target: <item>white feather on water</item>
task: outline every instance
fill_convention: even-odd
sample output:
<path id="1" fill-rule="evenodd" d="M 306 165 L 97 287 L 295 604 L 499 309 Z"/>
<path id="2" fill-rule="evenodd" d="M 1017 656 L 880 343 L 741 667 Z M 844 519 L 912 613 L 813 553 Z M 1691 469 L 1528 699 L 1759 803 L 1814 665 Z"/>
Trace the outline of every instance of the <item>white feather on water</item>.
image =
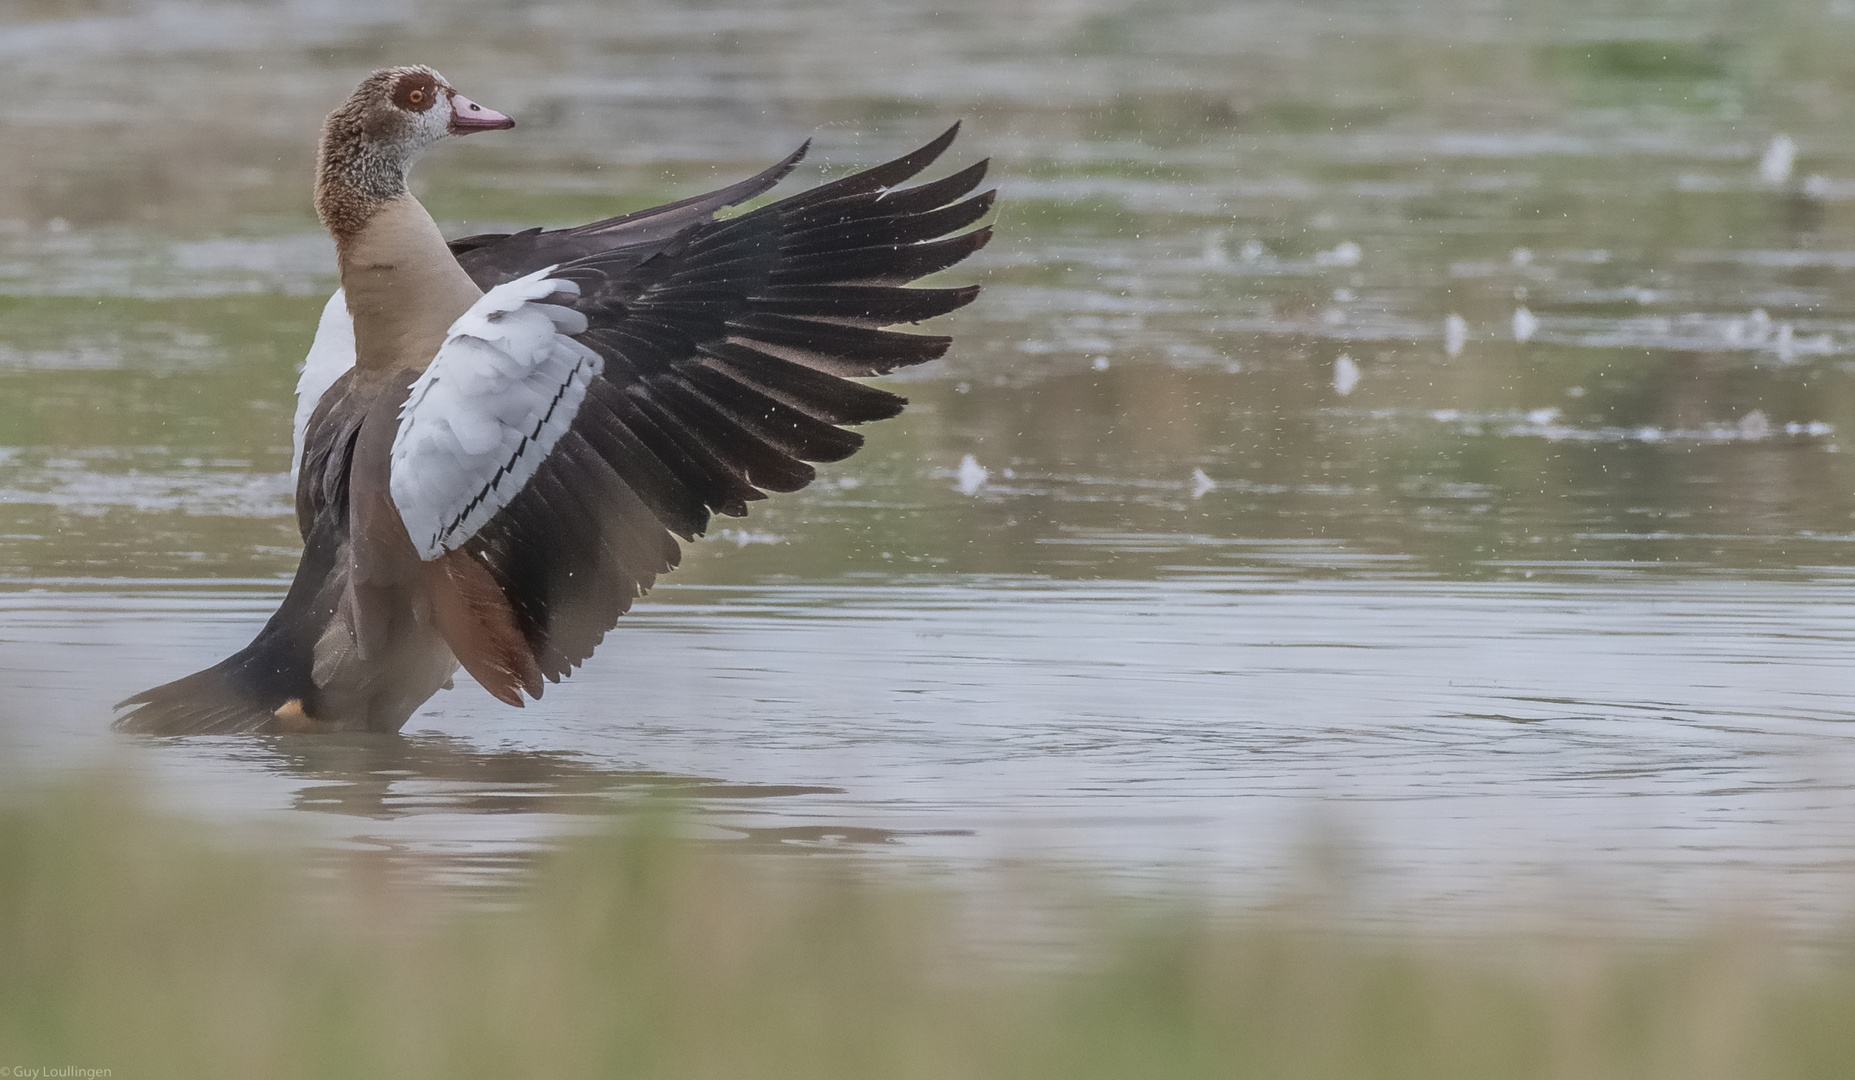
<path id="1" fill-rule="evenodd" d="M 740 547 L 759 544 L 785 544 L 790 542 L 785 536 L 772 532 L 730 528 L 721 530 L 718 535 L 720 539 L 728 540 Z"/>
<path id="2" fill-rule="evenodd" d="M 956 487 L 959 492 L 966 495 L 974 495 L 984 486 L 990 475 L 989 470 L 979 464 L 973 455 L 968 454 L 963 456 L 958 469 Z"/>
<path id="3" fill-rule="evenodd" d="M 1741 418 L 1736 425 L 1737 434 L 1740 439 L 1751 441 L 1765 440 L 1772 432 L 1772 427 L 1766 415 L 1760 410 L 1755 409 Z"/>
<path id="4" fill-rule="evenodd" d="M 1772 138 L 1759 162 L 1759 174 L 1762 181 L 1770 185 L 1781 185 L 1790 178 L 1794 164 L 1796 151 L 1795 143 L 1788 135 L 1780 134 Z"/>
<path id="5" fill-rule="evenodd" d="M 1362 258 L 1362 251 L 1358 244 L 1351 241 L 1343 241 L 1330 250 L 1316 253 L 1315 260 L 1318 265 L 1336 267 L 1353 267 L 1358 265 Z"/>
<path id="6" fill-rule="evenodd" d="M 1515 310 L 1512 323 L 1513 336 L 1516 342 L 1523 343 L 1529 342 L 1538 329 L 1539 321 L 1525 306 L 1518 306 Z"/>
<path id="7" fill-rule="evenodd" d="M 1460 355 L 1468 339 L 1469 334 L 1467 322 L 1459 315 L 1452 313 L 1446 317 L 1444 327 L 1444 345 L 1447 355 L 1454 357 Z"/>
<path id="8" fill-rule="evenodd" d="M 1342 396 L 1349 395 L 1363 376 L 1356 362 L 1348 355 L 1343 354 L 1335 360 L 1332 378 L 1333 389 Z"/>
<path id="9" fill-rule="evenodd" d="M 1846 181 L 1839 182 L 1821 174 L 1813 174 L 1805 178 L 1801 186 L 1802 192 L 1807 196 L 1818 199 L 1828 199 L 1846 197 L 1851 188 Z"/>
<path id="10" fill-rule="evenodd" d="M 1733 319 L 1727 322 L 1722 333 L 1729 345 L 1761 345 L 1769 338 L 1771 331 L 1771 322 L 1766 312 L 1761 308 L 1755 310 L 1745 319 Z"/>
<path id="11" fill-rule="evenodd" d="M 1224 267 L 1229 265 L 1231 261 L 1224 245 L 1226 231 L 1220 229 L 1209 232 L 1205 239 L 1201 258 L 1206 265 L 1212 267 Z"/>
<path id="12" fill-rule="evenodd" d="M 1523 411 L 1501 411 L 1483 412 L 1444 409 L 1428 412 L 1429 419 L 1477 433 L 1496 431 L 1507 437 L 1536 437 L 1555 442 L 1713 444 L 1766 441 L 1778 435 L 1823 439 L 1835 435 L 1835 425 L 1821 421 L 1792 421 L 1779 425 L 1756 408 L 1736 420 L 1716 421 L 1686 428 L 1665 428 L 1649 425 L 1631 427 L 1600 425 L 1582 426 L 1568 422 L 1561 408 L 1546 406 Z"/>

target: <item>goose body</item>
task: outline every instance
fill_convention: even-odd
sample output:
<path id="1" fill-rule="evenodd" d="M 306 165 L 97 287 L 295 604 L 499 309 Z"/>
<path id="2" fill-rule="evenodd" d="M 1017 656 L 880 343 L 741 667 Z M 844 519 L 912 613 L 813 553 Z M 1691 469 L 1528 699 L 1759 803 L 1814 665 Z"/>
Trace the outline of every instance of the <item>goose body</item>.
<path id="1" fill-rule="evenodd" d="M 703 196 L 574 228 L 445 239 L 404 183 L 412 159 L 445 137 L 514 124 L 463 97 L 429 67 L 377 71 L 326 122 L 318 163 L 317 211 L 336 241 L 342 286 L 325 307 L 299 383 L 293 465 L 303 556 L 286 599 L 252 644 L 217 665 L 127 699 L 118 728 L 156 734 L 397 729 L 460 668 L 500 700 L 518 706 L 586 660 L 616 621 L 718 513 L 739 517 L 768 491 L 795 491 L 814 478 L 811 464 L 847 458 L 863 439 L 841 426 L 894 416 L 905 400 L 854 380 L 942 356 L 950 339 L 888 330 L 969 304 L 978 288 L 906 288 L 907 282 L 953 265 L 989 240 L 989 228 L 970 229 L 990 208 L 983 161 L 941 180 L 900 188 L 949 146 L 957 127 L 900 159 L 720 221 L 716 212 L 760 196 L 793 169 L 806 147 L 756 176 Z"/>

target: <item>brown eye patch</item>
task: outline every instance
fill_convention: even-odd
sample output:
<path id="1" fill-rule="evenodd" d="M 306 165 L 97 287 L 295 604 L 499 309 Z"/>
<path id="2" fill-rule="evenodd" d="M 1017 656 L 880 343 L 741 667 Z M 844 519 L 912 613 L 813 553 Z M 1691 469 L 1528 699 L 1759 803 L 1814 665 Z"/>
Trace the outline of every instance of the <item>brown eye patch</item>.
<path id="1" fill-rule="evenodd" d="M 394 87 L 393 96 L 394 104 L 402 110 L 413 112 L 424 112 L 436 102 L 436 82 L 430 75 L 414 72 L 401 77 Z"/>

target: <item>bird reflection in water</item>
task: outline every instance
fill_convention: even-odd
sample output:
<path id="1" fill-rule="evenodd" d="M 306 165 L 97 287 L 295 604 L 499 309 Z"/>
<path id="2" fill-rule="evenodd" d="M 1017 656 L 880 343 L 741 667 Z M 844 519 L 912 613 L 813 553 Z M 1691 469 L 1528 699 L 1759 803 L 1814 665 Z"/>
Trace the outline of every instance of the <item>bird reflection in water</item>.
<path id="1" fill-rule="evenodd" d="M 829 855 L 884 848 L 918 837 L 972 835 L 961 830 L 909 830 L 847 824 L 832 819 L 834 810 L 795 797 L 845 795 L 833 786 L 750 782 L 610 765 L 577 752 L 479 746 L 466 739 L 437 734 L 336 733 L 244 736 L 221 743 L 231 761 L 301 782 L 286 805 L 357 823 L 339 826 L 310 856 L 312 863 L 334 878 L 367 882 L 367 893 L 423 892 L 434 884 L 469 903 L 501 903 L 520 891 L 537 865 L 571 836 L 638 823 L 646 815 L 672 811 L 687 827 L 676 830 L 697 846 L 756 853 Z"/>
<path id="2" fill-rule="evenodd" d="M 843 792 L 839 788 L 809 785 L 747 783 L 643 769 L 615 769 L 573 752 L 481 747 L 462 739 L 440 735 L 401 736 L 357 733 L 321 736 L 279 735 L 250 739 L 234 756 L 269 770 L 311 781 L 295 795 L 294 808 L 382 820 L 422 814 L 501 814 L 608 815 L 622 808 L 630 797 L 650 795 L 682 799 L 697 807 L 714 800 L 751 800 Z"/>

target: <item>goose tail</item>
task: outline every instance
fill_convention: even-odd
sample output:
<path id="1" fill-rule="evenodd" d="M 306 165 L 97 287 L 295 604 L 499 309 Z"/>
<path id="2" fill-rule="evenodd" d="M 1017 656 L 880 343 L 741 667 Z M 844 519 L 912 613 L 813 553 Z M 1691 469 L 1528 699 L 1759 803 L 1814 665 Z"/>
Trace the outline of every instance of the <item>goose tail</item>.
<path id="1" fill-rule="evenodd" d="M 115 729 L 128 733 L 166 736 L 314 730 L 318 688 L 313 672 L 316 641 L 329 623 L 342 583 L 336 571 L 340 538 L 334 515 L 324 515 L 324 521 L 311 532 L 294 584 L 279 609 L 253 641 L 243 649 L 209 668 L 139 693 L 117 704 L 117 710 L 129 709 L 115 720 Z"/>
<path id="2" fill-rule="evenodd" d="M 144 691 L 120 702 L 115 708 L 132 710 L 118 717 L 114 725 L 118 731 L 136 734 L 171 735 L 227 734 L 288 729 L 292 714 L 302 715 L 301 699 L 284 699 L 273 706 L 238 677 L 249 649 L 201 671 Z"/>

